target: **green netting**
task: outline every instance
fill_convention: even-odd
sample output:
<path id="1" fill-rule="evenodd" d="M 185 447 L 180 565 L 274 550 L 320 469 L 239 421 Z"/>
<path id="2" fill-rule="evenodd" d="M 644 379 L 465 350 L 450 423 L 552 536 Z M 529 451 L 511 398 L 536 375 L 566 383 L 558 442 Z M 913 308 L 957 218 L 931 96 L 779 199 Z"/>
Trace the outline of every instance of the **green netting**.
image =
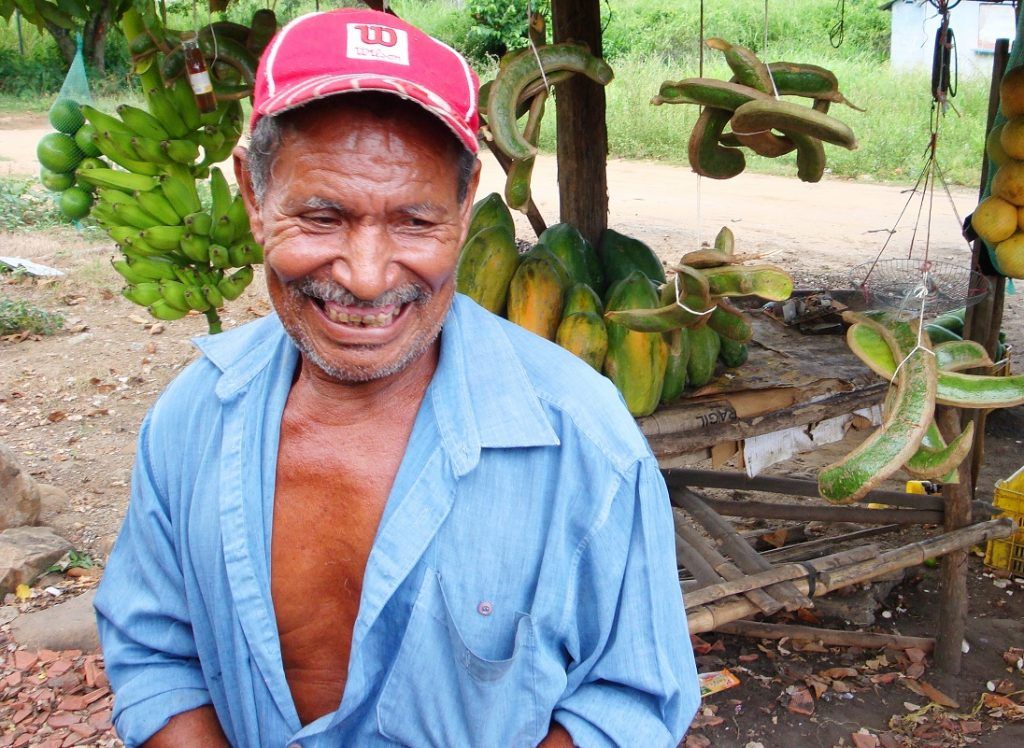
<path id="1" fill-rule="evenodd" d="M 76 54 L 55 100 L 49 111 L 49 119 L 55 129 L 73 135 L 85 120 L 78 106 L 84 103 L 88 104 L 92 102 L 82 51 L 82 41 L 80 33 L 76 39 L 77 44 Z"/>
<path id="2" fill-rule="evenodd" d="M 1019 14 L 1015 38 L 1012 44 L 1006 70 L 1011 70 L 1024 64 L 1024 12 Z M 998 166 L 990 160 L 988 166 L 988 179 L 983 194 L 987 198 L 991 192 L 991 183 Z M 1000 272 L 995 253 L 995 247 L 988 242 L 984 242 L 993 269 Z M 1001 111 L 997 110 L 995 119 L 993 123 L 993 127 L 1003 124 L 1006 120 Z"/>

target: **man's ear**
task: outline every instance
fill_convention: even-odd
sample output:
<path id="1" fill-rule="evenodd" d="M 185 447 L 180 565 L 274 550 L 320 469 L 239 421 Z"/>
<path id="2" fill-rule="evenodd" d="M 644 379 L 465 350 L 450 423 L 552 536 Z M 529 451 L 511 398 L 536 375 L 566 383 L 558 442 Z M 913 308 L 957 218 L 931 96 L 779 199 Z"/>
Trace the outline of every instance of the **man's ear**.
<path id="1" fill-rule="evenodd" d="M 241 146 L 236 146 L 232 152 L 234 171 L 238 188 L 244 202 L 249 219 L 251 231 L 256 242 L 263 245 L 263 238 L 262 214 L 253 189 L 251 177 L 248 166 L 248 150 Z"/>

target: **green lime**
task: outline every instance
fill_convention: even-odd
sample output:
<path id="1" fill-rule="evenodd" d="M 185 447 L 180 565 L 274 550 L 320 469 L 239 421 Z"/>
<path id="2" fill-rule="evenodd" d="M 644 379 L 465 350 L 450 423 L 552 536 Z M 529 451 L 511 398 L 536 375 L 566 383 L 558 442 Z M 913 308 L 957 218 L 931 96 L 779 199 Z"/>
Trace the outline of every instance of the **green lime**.
<path id="1" fill-rule="evenodd" d="M 60 99 L 53 104 L 49 111 L 49 121 L 54 128 L 64 133 L 73 134 L 81 127 L 85 120 L 78 103 L 69 99 Z"/>
<path id="2" fill-rule="evenodd" d="M 92 196 L 85 190 L 80 187 L 71 187 L 62 193 L 59 202 L 59 206 L 63 214 L 70 220 L 77 220 L 85 217 L 89 213 L 93 200 Z"/>
<path id="3" fill-rule="evenodd" d="M 55 132 L 44 135 L 37 144 L 37 158 L 41 165 L 55 172 L 72 172 L 84 156 L 72 137 L 64 133 Z"/>
<path id="4" fill-rule="evenodd" d="M 40 172 L 40 181 L 46 189 L 56 192 L 61 192 L 67 189 L 73 185 L 75 181 L 75 175 L 72 173 L 63 173 L 51 171 L 45 167 L 41 167 Z"/>
<path id="5" fill-rule="evenodd" d="M 86 156 L 97 157 L 102 154 L 95 144 L 94 140 L 97 135 L 97 130 L 91 123 L 84 123 L 77 131 L 74 135 L 74 139 L 79 148 Z"/>

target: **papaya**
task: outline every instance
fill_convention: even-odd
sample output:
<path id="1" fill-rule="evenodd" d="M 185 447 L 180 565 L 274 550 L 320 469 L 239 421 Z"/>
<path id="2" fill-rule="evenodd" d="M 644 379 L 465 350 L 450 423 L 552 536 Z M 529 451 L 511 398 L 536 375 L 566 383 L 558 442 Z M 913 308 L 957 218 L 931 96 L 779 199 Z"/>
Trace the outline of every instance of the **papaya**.
<path id="1" fill-rule="evenodd" d="M 635 416 L 645 416 L 654 411 L 660 400 L 668 358 L 668 347 L 660 333 L 645 333 L 633 331 L 616 322 L 607 322 L 608 349 L 603 368 L 604 372 L 620 391 L 630 413 Z M 616 282 L 609 292 L 608 309 L 612 311 L 641 308 L 654 308 L 658 303 L 656 290 L 650 279 L 641 270 L 634 270 L 627 277 Z"/>
<path id="2" fill-rule="evenodd" d="M 482 229 L 469 239 L 463 247 L 458 261 L 456 286 L 458 291 L 468 296 L 493 313 L 504 315 L 509 285 L 520 262 L 520 257 L 513 237 L 504 225 L 494 225 Z"/>
<path id="3" fill-rule="evenodd" d="M 562 316 L 566 283 L 564 266 L 545 248 L 540 244 L 523 257 L 510 283 L 507 300 L 507 319 L 544 338 L 554 341 Z"/>
<path id="4" fill-rule="evenodd" d="M 608 333 L 604 322 L 598 314 L 592 311 L 583 311 L 565 315 L 558 327 L 555 338 L 555 342 L 584 361 L 597 371 L 601 372 L 608 347 Z"/>
<path id="5" fill-rule="evenodd" d="M 667 363 L 660 400 L 664 404 L 681 397 L 687 383 L 687 368 L 690 350 L 689 332 L 688 328 L 681 328 L 663 334 L 667 347 Z"/>
<path id="6" fill-rule="evenodd" d="M 966 306 L 939 315 L 930 324 L 942 327 L 962 337 L 964 329 L 966 314 Z"/>
<path id="7" fill-rule="evenodd" d="M 652 280 L 659 284 L 665 283 L 666 279 L 664 268 L 660 260 L 650 247 L 641 241 L 624 235 L 611 229 L 605 229 L 601 235 L 597 250 L 604 272 L 605 279 L 608 289 L 606 293 L 610 296 L 610 287 L 617 282 L 624 279 L 634 271 L 639 270 Z"/>
<path id="8" fill-rule="evenodd" d="M 748 348 L 746 343 L 736 341 L 720 334 L 720 345 L 719 358 L 727 368 L 735 368 L 740 366 L 745 363 L 748 357 Z"/>
<path id="9" fill-rule="evenodd" d="M 585 283 L 574 283 L 566 292 L 564 301 L 563 316 L 565 317 L 578 312 L 593 312 L 599 315 L 603 314 L 603 306 L 600 298 L 595 290 Z"/>
<path id="10" fill-rule="evenodd" d="M 713 329 L 705 325 L 690 330 L 689 338 L 690 346 L 690 353 L 687 365 L 687 374 L 689 385 L 694 388 L 702 387 L 710 381 L 713 376 L 721 344 L 721 338 Z"/>
<path id="11" fill-rule="evenodd" d="M 544 244 L 563 262 L 573 283 L 586 283 L 600 295 L 605 292 L 605 281 L 604 272 L 595 250 L 576 228 L 567 223 L 559 223 L 548 227 L 539 237 L 538 242 Z"/>
<path id="12" fill-rule="evenodd" d="M 933 344 L 937 344 L 958 341 L 962 341 L 963 339 L 960 334 L 944 326 L 933 323 L 927 323 L 924 328 Z"/>
<path id="13" fill-rule="evenodd" d="M 467 236 L 471 238 L 483 228 L 496 225 L 503 225 L 514 238 L 515 228 L 511 212 L 503 200 L 501 195 L 497 193 L 491 193 L 474 204 L 470 217 L 470 223 Z"/>

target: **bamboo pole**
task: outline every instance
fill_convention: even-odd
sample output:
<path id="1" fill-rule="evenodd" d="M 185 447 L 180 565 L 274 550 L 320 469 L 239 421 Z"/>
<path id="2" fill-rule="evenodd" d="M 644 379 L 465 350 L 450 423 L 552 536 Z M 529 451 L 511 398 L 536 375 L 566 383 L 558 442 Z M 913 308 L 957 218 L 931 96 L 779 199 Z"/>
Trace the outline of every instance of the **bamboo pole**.
<path id="1" fill-rule="evenodd" d="M 884 534 L 900 529 L 899 525 L 892 524 L 879 527 L 865 529 L 790 545 L 764 552 L 762 556 L 773 563 L 814 557 L 819 551 L 829 549 L 840 543 L 872 536 Z"/>
<path id="2" fill-rule="evenodd" d="M 938 511 L 900 508 L 888 509 L 851 506 L 823 506 L 808 504 L 776 503 L 749 501 L 733 501 L 703 497 L 704 503 L 720 515 L 754 518 L 818 521 L 831 522 L 852 522 L 862 524 L 899 524 L 903 525 L 924 524 L 942 524 L 944 512 Z"/>
<path id="3" fill-rule="evenodd" d="M 923 562 L 927 559 L 942 556 L 954 550 L 965 548 L 987 540 L 1008 537 L 1016 526 L 1010 518 L 1000 518 L 913 543 L 881 554 L 876 560 L 860 562 L 839 570 L 818 575 L 813 596 L 821 596 L 835 589 L 870 580 Z M 696 607 L 687 611 L 688 629 L 692 635 L 713 630 L 725 623 L 748 617 L 758 611 L 746 598 L 734 597 L 716 603 Z M 809 589 L 808 579 L 798 579 L 790 582 L 806 595 Z"/>
<path id="4" fill-rule="evenodd" d="M 734 561 L 741 571 L 749 574 L 768 570 L 771 566 L 745 541 L 739 537 L 732 525 L 709 508 L 697 494 L 687 489 L 674 491 L 670 496 L 673 505 L 686 510 L 696 519 Z M 797 590 L 790 582 L 780 582 L 765 589 L 772 597 L 783 603 L 787 610 L 794 610 L 812 605 L 811 601 Z"/>
<path id="5" fill-rule="evenodd" d="M 720 488 L 785 494 L 808 497 L 820 497 L 816 480 L 764 476 L 748 477 L 743 473 L 732 471 L 711 471 L 682 468 L 674 468 L 661 471 L 669 488 Z M 861 503 L 876 503 L 942 512 L 944 505 L 941 497 L 875 489 L 862 498 Z"/>
<path id="6" fill-rule="evenodd" d="M 693 529 L 677 522 L 676 532 L 678 537 L 688 544 L 727 582 L 711 585 L 704 589 L 712 589 L 729 582 L 737 583 L 742 586 L 752 577 L 746 576 L 743 572 L 711 546 L 709 542 Z M 765 585 L 754 584 L 738 590 L 764 614 L 769 616 L 782 608 L 783 604 L 761 589 Z"/>
<path id="7" fill-rule="evenodd" d="M 720 583 L 724 580 L 704 558 L 688 543 L 681 537 L 677 528 L 675 540 L 677 563 L 686 568 L 700 585 L 712 585 Z"/>
<path id="8" fill-rule="evenodd" d="M 526 215 L 534 231 L 538 237 L 546 230 L 547 226 L 545 220 L 531 197 L 527 201 Z M 512 163 L 512 159 L 498 149 L 491 140 L 485 140 L 488 150 L 492 153 L 499 164 L 507 175 Z"/>
<path id="9" fill-rule="evenodd" d="M 704 587 L 689 592 L 685 600 L 686 607 L 697 607 L 733 595 L 764 587 L 777 582 L 788 581 L 808 576 L 813 572 L 818 573 L 830 570 L 845 564 L 868 560 L 877 556 L 880 550 L 877 545 L 869 545 L 819 558 L 805 563 L 790 563 L 773 567 L 767 571 Z"/>
<path id="10" fill-rule="evenodd" d="M 827 646 L 859 647 L 867 649 L 890 648 L 901 649 L 918 648 L 927 653 L 933 650 L 936 641 L 929 637 L 917 637 L 858 631 L 832 630 L 816 627 L 737 620 L 719 626 L 715 632 L 764 639 L 790 639 L 800 641 L 816 641 Z"/>

